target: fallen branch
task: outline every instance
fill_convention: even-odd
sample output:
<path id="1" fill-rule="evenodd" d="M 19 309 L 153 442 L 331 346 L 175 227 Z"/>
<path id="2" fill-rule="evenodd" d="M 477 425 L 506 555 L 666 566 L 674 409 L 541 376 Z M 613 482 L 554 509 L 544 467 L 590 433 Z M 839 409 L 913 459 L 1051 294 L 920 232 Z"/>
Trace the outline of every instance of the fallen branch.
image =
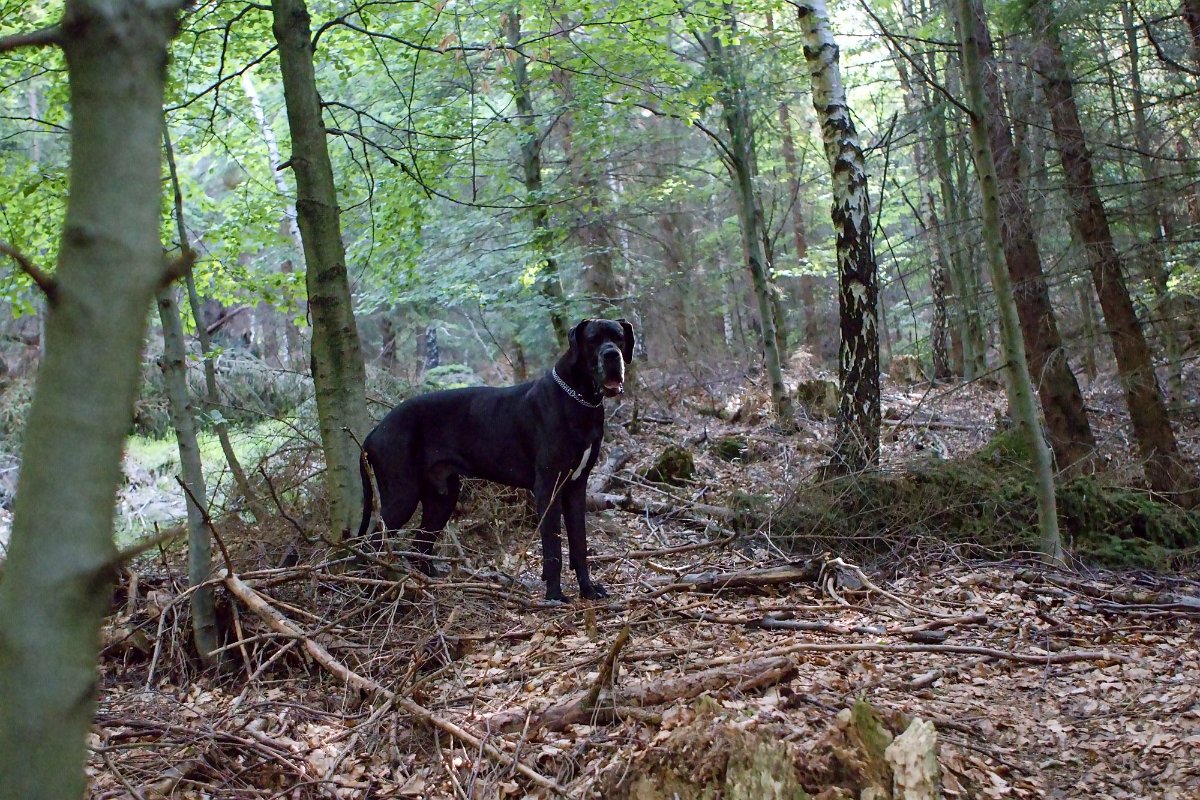
<path id="1" fill-rule="evenodd" d="M 696 697 L 705 692 L 714 692 L 730 687 L 744 691 L 772 686 L 791 677 L 796 673 L 796 664 L 788 657 L 775 657 L 748 661 L 739 658 L 737 665 L 715 667 L 677 677 L 641 682 L 612 692 L 608 703 L 589 708 L 586 704 L 593 690 L 578 693 L 568 700 L 551 706 L 532 716 L 526 708 L 517 708 L 495 713 L 485 720 L 488 731 L 513 731 L 522 729 L 528 723 L 529 736 L 539 729 L 558 731 L 567 726 L 601 714 L 614 715 L 618 707 L 642 708 Z M 619 704 L 615 709 L 613 701 Z"/>
<path id="2" fill-rule="evenodd" d="M 232 573 L 222 569 L 220 576 L 229 590 L 270 627 L 278 632 L 303 641 L 305 649 L 314 660 L 344 684 L 372 696 L 381 696 L 418 719 L 456 738 L 475 749 L 486 754 L 504 766 L 512 768 L 538 785 L 561 796 L 566 796 L 566 791 L 560 785 L 454 723 L 439 716 L 408 698 L 398 695 L 372 680 L 355 672 L 337 659 L 321 645 L 304 634 L 302 630 L 271 605 L 253 589 Z"/>
<path id="3" fill-rule="evenodd" d="M 631 460 L 632 452 L 618 445 L 610 450 L 604 463 L 594 470 L 588 479 L 588 493 L 606 493 L 614 480 L 615 474 Z"/>
<path id="4" fill-rule="evenodd" d="M 613 684 L 614 680 L 614 669 L 617 656 L 629 638 L 630 628 L 627 623 L 622 629 L 614 641 L 601 667 L 598 677 L 584 701 L 584 711 L 589 710 L 596 707 L 601 692 L 604 688 Z"/>
<path id="5" fill-rule="evenodd" d="M 736 518 L 737 512 L 730 508 L 699 503 L 684 502 L 677 504 L 662 501 L 644 500 L 636 500 L 626 494 L 598 493 L 588 493 L 586 502 L 588 511 L 597 511 L 617 509 L 639 514 L 647 513 L 653 516 L 665 516 L 678 513 L 695 513 L 725 522 L 731 522 Z"/>
<path id="6" fill-rule="evenodd" d="M 651 550 L 632 550 L 616 554 L 593 556 L 589 557 L 590 563 L 602 563 L 628 559 L 647 559 L 723 546 L 732 542 L 737 538 L 737 534 L 731 534 L 720 538 L 703 542 Z"/>
<path id="7" fill-rule="evenodd" d="M 801 582 L 815 582 L 819 577 L 823 562 L 820 558 L 776 567 L 720 573 L 713 571 L 683 575 L 677 578 L 661 578 L 648 581 L 651 586 L 658 586 L 650 596 L 654 597 L 674 591 L 716 591 L 735 588 L 757 588 Z"/>

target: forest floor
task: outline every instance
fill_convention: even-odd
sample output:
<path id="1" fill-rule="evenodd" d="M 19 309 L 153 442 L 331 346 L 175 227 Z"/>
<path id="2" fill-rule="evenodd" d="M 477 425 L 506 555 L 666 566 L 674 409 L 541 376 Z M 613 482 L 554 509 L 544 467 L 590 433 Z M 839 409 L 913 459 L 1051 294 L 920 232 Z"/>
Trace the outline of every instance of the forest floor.
<path id="1" fill-rule="evenodd" d="M 229 520 L 216 526 L 230 553 L 218 606 L 230 637 L 222 673 L 198 673 L 187 643 L 187 601 L 179 559 L 171 553 L 137 564 L 123 576 L 104 635 L 101 689 L 89 768 L 92 797 L 409 797 L 784 798 L 891 797 L 891 770 L 882 749 L 917 718 L 933 723 L 945 797 L 1200 798 L 1200 581 L 1191 573 L 1047 569 L 1012 546 L 995 555 L 923 535 L 924 525 L 831 548 L 822 536 L 781 532 L 771 514 L 747 526 L 734 510 L 739 493 L 770 509 L 797 502 L 825 459 L 831 423 L 807 419 L 800 434 L 783 437 L 764 419 L 762 394 L 735 381 L 707 395 L 659 379 L 638 410 L 642 428 L 635 436 L 616 424 L 607 451 L 626 450 L 630 462 L 598 478 L 612 508 L 588 514 L 593 575 L 613 593 L 609 600 L 552 607 L 541 605 L 540 555 L 531 512 L 520 494 L 472 482 L 442 551 L 453 571 L 434 581 L 397 569 L 337 556 L 320 543 L 301 545 L 290 521 L 269 532 Z M 978 384 L 954 389 L 888 385 L 884 468 L 897 473 L 928 460 L 963 458 L 987 445 L 1004 404 L 1002 390 Z M 1132 469 L 1115 386 L 1094 382 L 1088 398 L 1112 474 Z M 667 445 L 683 445 L 695 456 L 695 474 L 681 488 L 651 484 L 644 474 Z M 726 461 L 718 445 L 739 436 L 737 459 Z M 1195 457 L 1200 431 L 1184 432 L 1184 448 Z"/>

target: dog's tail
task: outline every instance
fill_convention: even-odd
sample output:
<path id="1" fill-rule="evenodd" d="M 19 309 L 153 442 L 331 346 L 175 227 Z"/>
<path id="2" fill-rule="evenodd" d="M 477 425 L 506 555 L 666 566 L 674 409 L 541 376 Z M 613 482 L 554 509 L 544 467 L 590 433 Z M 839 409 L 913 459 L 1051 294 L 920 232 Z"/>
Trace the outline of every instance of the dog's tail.
<path id="1" fill-rule="evenodd" d="M 379 518 L 376 483 L 374 474 L 365 449 L 360 449 L 360 475 L 363 492 L 363 501 L 362 518 L 357 536 L 360 540 L 378 528 L 377 522 Z"/>

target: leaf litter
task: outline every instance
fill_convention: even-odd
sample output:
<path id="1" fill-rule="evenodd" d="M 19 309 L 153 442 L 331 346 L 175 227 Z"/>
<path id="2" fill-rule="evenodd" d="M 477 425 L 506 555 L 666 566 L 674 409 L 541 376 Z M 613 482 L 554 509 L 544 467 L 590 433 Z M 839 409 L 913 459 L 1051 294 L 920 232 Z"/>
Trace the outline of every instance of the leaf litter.
<path id="1" fill-rule="evenodd" d="M 187 596 L 172 558 L 142 561 L 123 578 L 104 636 L 99 704 L 90 744 L 91 797 L 465 798 L 920 797 L 902 788 L 930 766 L 910 741 L 935 742 L 936 770 L 947 798 L 1200 798 L 1200 583 L 1187 574 L 1049 570 L 1020 553 L 985 560 L 968 549 L 906 537 L 832 553 L 778 534 L 769 516 L 748 527 L 734 510 L 739 491 L 776 505 L 817 474 L 832 423 L 807 418 L 799 435 L 780 437 L 762 413 L 763 393 L 745 390 L 718 401 L 649 377 L 637 435 L 613 425 L 614 443 L 634 456 L 593 489 L 622 497 L 622 505 L 588 514 L 595 577 L 613 591 L 611 600 L 547 608 L 541 603 L 540 556 L 531 512 L 520 494 L 473 481 L 441 551 L 453 570 L 436 581 L 409 572 L 401 556 L 364 563 L 310 545 L 291 566 L 269 568 L 263 533 L 219 525 L 234 552 L 233 572 L 292 627 L 274 627 L 229 592 L 220 593 L 219 611 L 228 634 L 220 673 L 198 673 L 187 639 Z M 885 404 L 895 419 L 941 420 L 942 425 L 892 425 L 885 441 L 884 466 L 896 469 L 932 451 L 953 458 L 982 448 L 1003 400 L 998 390 L 976 385 L 932 402 L 925 391 L 889 386 Z M 667 444 L 685 445 L 695 456 L 695 476 L 679 488 L 650 483 L 642 477 Z M 714 445 L 730 435 L 746 440 L 732 460 Z"/>

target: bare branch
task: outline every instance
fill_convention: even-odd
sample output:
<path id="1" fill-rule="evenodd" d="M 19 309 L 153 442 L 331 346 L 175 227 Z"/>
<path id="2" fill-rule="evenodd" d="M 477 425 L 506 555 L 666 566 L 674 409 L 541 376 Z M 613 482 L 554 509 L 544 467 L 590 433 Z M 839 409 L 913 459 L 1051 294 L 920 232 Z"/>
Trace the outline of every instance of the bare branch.
<path id="1" fill-rule="evenodd" d="M 58 285 L 54 278 L 48 275 L 39 268 L 26 256 L 5 242 L 0 241 L 0 253 L 10 256 L 18 265 L 23 272 L 32 280 L 45 295 L 48 301 L 53 305 L 57 299 Z"/>
<path id="2" fill-rule="evenodd" d="M 0 53 L 7 52 L 21 48 L 30 47 L 57 46 L 62 44 L 63 32 L 60 26 L 55 25 L 35 30 L 0 38 Z"/>

